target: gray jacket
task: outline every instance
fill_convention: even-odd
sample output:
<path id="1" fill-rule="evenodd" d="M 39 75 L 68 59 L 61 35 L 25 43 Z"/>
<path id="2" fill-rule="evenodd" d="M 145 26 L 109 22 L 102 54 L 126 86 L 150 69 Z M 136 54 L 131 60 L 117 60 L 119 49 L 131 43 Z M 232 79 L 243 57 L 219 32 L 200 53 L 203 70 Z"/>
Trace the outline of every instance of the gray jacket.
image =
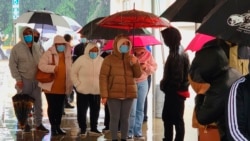
<path id="1" fill-rule="evenodd" d="M 31 80 L 33 80 L 35 79 L 35 75 L 37 71 L 37 65 L 39 61 L 39 59 L 42 54 L 39 45 L 33 42 L 32 50 L 32 54 L 31 52 L 24 40 L 23 33 L 24 30 L 30 27 L 23 27 L 20 32 L 20 41 L 15 45 L 14 46 L 11 51 L 9 61 L 9 66 L 12 77 L 17 81 L 19 81 L 23 78 Z"/>

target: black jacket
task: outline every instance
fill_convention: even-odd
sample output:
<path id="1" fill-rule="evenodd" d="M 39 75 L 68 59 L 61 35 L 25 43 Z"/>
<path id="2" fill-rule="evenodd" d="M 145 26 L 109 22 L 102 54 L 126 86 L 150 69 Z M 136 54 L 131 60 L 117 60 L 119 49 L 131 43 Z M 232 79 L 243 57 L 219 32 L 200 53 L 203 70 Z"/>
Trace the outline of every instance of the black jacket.
<path id="1" fill-rule="evenodd" d="M 80 43 L 74 47 L 73 56 L 72 55 L 73 62 L 80 56 L 84 54 L 85 46 L 86 48 L 87 43 Z"/>
<path id="2" fill-rule="evenodd" d="M 227 136 L 226 138 L 225 116 L 226 101 L 228 97 L 230 88 L 233 82 L 237 80 L 241 76 L 239 72 L 232 68 L 228 67 L 228 59 L 225 53 L 222 48 L 218 45 L 216 41 L 210 41 L 209 43 L 205 44 L 203 48 L 196 53 L 191 65 L 190 70 L 190 76 L 193 81 L 198 82 L 202 82 L 209 83 L 210 87 L 204 95 L 198 94 L 195 98 L 195 110 L 198 122 L 201 124 L 206 125 L 215 122 L 219 129 L 221 141 L 226 141 Z"/>
<path id="3" fill-rule="evenodd" d="M 227 122 L 228 140 L 231 141 L 249 141 L 250 139 L 250 89 L 250 76 L 249 74 L 239 79 L 232 85 L 229 96 L 227 106 Z"/>

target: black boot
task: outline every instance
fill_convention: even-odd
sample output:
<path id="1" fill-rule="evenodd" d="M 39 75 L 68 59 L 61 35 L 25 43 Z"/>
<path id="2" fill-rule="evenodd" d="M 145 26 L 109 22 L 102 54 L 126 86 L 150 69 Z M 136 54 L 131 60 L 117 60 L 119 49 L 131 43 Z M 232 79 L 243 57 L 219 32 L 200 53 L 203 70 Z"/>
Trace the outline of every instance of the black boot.
<path id="1" fill-rule="evenodd" d="M 51 128 L 51 135 L 54 136 L 58 135 L 57 129 L 55 125 L 52 125 Z"/>
<path id="2" fill-rule="evenodd" d="M 126 141 L 126 139 L 121 139 L 121 141 Z"/>
<path id="3" fill-rule="evenodd" d="M 56 130 L 59 135 L 66 135 L 66 132 L 62 129 L 61 129 L 59 125 L 58 127 L 57 125 Z"/>

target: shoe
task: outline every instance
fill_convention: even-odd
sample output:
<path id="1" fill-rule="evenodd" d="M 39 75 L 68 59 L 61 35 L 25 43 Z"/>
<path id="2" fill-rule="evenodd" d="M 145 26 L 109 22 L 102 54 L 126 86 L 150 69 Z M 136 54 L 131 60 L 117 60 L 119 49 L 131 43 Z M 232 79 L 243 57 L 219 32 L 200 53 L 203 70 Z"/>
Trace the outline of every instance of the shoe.
<path id="1" fill-rule="evenodd" d="M 66 131 L 65 131 L 58 126 L 56 128 L 58 134 L 61 135 L 66 135 Z"/>
<path id="2" fill-rule="evenodd" d="M 41 125 L 35 128 L 37 129 L 35 130 L 44 132 L 46 133 L 49 133 L 49 130 L 45 128 L 43 124 L 39 124 Z"/>
<path id="3" fill-rule="evenodd" d="M 145 137 L 140 135 L 136 135 L 135 137 L 134 135 L 134 140 L 145 140 Z"/>
<path id="4" fill-rule="evenodd" d="M 71 103 L 66 102 L 65 104 L 65 108 L 73 108 L 75 107 L 69 104 Z"/>
<path id="5" fill-rule="evenodd" d="M 24 128 L 23 132 L 27 133 L 31 133 L 31 128 L 27 123 Z"/>
<path id="6" fill-rule="evenodd" d="M 89 135 L 92 136 L 101 136 L 102 134 L 100 131 L 96 130 L 91 130 L 90 132 L 89 130 Z"/>
<path id="7" fill-rule="evenodd" d="M 105 127 L 106 128 L 102 129 L 102 133 L 104 133 L 105 134 L 110 132 L 109 128 Z"/>
<path id="8" fill-rule="evenodd" d="M 133 137 L 132 136 L 128 136 L 126 140 L 129 141 L 134 141 Z"/>
<path id="9" fill-rule="evenodd" d="M 85 130 L 81 130 L 79 136 L 82 138 L 86 138 L 87 135 Z"/>

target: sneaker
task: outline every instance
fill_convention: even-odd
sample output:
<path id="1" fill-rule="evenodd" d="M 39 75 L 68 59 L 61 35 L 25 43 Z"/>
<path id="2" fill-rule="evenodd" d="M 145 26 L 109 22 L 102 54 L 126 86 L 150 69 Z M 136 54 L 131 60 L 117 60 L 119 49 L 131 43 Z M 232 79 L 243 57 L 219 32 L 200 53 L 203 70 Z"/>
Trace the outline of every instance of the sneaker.
<path id="1" fill-rule="evenodd" d="M 145 140 L 145 137 L 140 135 L 136 135 L 135 137 L 134 135 L 134 139 L 137 140 Z"/>
<path id="2" fill-rule="evenodd" d="M 105 127 L 106 128 L 102 129 L 102 133 L 104 133 L 105 134 L 110 132 L 109 128 Z"/>
<path id="3" fill-rule="evenodd" d="M 82 138 L 86 138 L 87 134 L 86 135 L 86 131 L 82 130 L 81 129 L 79 136 Z"/>
<path id="4" fill-rule="evenodd" d="M 36 130 L 39 131 L 47 133 L 49 133 L 49 130 L 46 128 L 45 128 L 43 124 L 40 124 L 37 128 L 36 126 Z"/>
<path id="5" fill-rule="evenodd" d="M 133 137 L 132 136 L 128 136 L 126 140 L 127 141 L 134 141 Z"/>
<path id="6" fill-rule="evenodd" d="M 65 108 L 68 108 L 73 109 L 75 107 L 70 104 L 71 103 L 66 102 L 65 104 Z"/>
<path id="7" fill-rule="evenodd" d="M 24 128 L 23 132 L 27 133 L 31 133 L 31 128 L 27 123 Z"/>
<path id="8" fill-rule="evenodd" d="M 89 135 L 92 136 L 101 136 L 102 134 L 100 131 L 96 130 L 91 130 L 90 132 L 89 130 Z"/>

